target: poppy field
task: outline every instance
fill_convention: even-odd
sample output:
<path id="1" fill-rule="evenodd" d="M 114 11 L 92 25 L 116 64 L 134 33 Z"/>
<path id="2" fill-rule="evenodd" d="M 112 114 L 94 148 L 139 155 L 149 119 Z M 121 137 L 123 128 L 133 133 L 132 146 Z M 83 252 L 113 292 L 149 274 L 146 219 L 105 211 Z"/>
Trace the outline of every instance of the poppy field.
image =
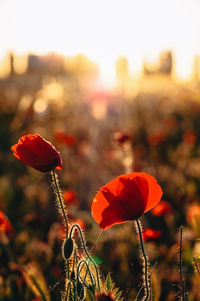
<path id="1" fill-rule="evenodd" d="M 146 76 L 136 81 L 129 87 L 130 91 L 120 88 L 106 89 L 95 84 L 94 74 L 80 74 L 39 75 L 31 74 L 13 75 L 0 81 L 0 217 L 0 301 L 19 300 L 29 301 L 38 300 L 108 301 L 113 300 L 196 301 L 200 300 L 200 133 L 200 96 L 198 82 L 179 83 L 168 76 Z"/>

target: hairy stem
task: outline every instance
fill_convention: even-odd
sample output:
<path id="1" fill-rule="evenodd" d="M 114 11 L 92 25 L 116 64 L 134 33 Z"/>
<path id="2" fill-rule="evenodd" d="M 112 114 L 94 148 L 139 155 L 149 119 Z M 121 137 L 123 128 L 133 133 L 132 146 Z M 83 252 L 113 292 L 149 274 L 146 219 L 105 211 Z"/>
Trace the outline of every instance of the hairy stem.
<path id="1" fill-rule="evenodd" d="M 184 288 L 183 271 L 182 273 L 182 236 L 183 228 L 181 225 L 180 230 L 180 239 L 179 254 L 179 269 L 180 285 L 180 290 L 181 300 L 185 301 L 183 300 L 185 299 L 184 297 L 185 293 L 183 292 L 185 291 Z"/>
<path id="2" fill-rule="evenodd" d="M 38 290 L 41 295 L 43 301 L 47 301 L 47 299 L 41 287 L 38 282 L 34 276 L 31 276 L 31 279 Z"/>
<path id="3" fill-rule="evenodd" d="M 55 188 L 56 196 L 59 202 L 59 207 L 62 213 L 63 218 L 65 223 L 66 231 L 66 239 L 68 236 L 68 222 L 67 215 L 65 209 L 65 208 L 61 194 L 59 186 L 59 183 L 56 175 L 55 170 L 52 170 L 51 174 L 52 174 L 53 181 Z"/>
<path id="4" fill-rule="evenodd" d="M 143 241 L 142 236 L 142 229 L 141 222 L 137 219 L 136 218 L 136 223 L 139 236 L 140 245 L 142 253 L 143 258 L 144 274 L 144 296 L 143 301 L 145 301 L 149 300 L 149 285 L 148 268 L 149 264 L 148 263 L 148 259 L 146 255 Z"/>
<path id="5" fill-rule="evenodd" d="M 91 257 L 87 249 L 83 233 L 79 225 L 77 224 L 75 224 L 71 226 L 69 237 L 72 237 L 73 235 L 73 231 L 74 233 L 75 227 L 78 231 L 81 239 L 82 246 L 89 260 L 90 260 L 94 267 L 96 272 L 97 282 L 99 292 L 100 290 L 100 285 L 98 269 L 95 262 L 94 261 Z"/>

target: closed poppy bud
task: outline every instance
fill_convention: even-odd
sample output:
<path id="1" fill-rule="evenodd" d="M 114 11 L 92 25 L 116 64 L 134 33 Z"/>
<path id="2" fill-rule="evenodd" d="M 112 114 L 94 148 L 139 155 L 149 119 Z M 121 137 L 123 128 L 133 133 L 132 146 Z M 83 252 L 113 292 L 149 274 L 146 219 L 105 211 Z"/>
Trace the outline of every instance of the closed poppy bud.
<path id="1" fill-rule="evenodd" d="M 142 236 L 144 241 L 157 240 L 162 236 L 162 235 L 161 231 L 157 231 L 149 228 L 146 229 L 142 231 Z"/>
<path id="2" fill-rule="evenodd" d="M 47 141 L 37 134 L 32 134 L 34 135 L 29 134 L 29 135 L 22 136 L 19 140 L 17 144 L 13 145 L 11 149 L 13 152 L 15 157 L 20 160 L 24 163 L 42 172 L 48 172 L 54 169 L 54 168 L 58 169 L 62 169 L 62 161 L 59 153 L 50 142 Z"/>
<path id="3" fill-rule="evenodd" d="M 71 274 L 71 280 L 75 280 L 75 278 L 76 276 L 74 271 L 72 271 Z"/>
<path id="4" fill-rule="evenodd" d="M 68 238 L 64 241 L 63 246 L 63 250 L 62 248 L 63 252 L 63 256 L 65 259 L 69 259 L 71 257 L 73 250 L 73 240 L 70 238 Z"/>
<path id="5" fill-rule="evenodd" d="M 83 300 L 84 296 L 84 288 L 83 284 L 79 281 L 77 283 L 77 295 L 79 296 L 80 300 Z"/>
<path id="6" fill-rule="evenodd" d="M 101 188 L 94 198 L 92 204 L 91 209 L 94 220 L 98 223 L 101 228 L 104 229 L 108 228 L 114 225 L 126 222 L 130 220 L 134 220 L 138 218 L 144 213 L 150 210 L 157 205 L 160 201 L 162 194 L 162 190 L 154 177 L 145 173 L 133 172 L 126 175 L 122 175 L 116 178 Z"/>

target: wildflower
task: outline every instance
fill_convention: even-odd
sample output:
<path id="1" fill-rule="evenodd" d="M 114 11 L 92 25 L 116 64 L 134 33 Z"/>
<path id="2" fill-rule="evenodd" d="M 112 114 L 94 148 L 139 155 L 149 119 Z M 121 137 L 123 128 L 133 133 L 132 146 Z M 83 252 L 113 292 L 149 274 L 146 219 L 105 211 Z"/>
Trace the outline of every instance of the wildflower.
<path id="1" fill-rule="evenodd" d="M 117 143 L 122 144 L 130 140 L 131 138 L 131 136 L 124 132 L 118 131 L 116 131 L 113 136 L 114 141 L 119 142 Z"/>
<path id="2" fill-rule="evenodd" d="M 42 172 L 47 172 L 53 170 L 54 168 L 58 169 L 62 169 L 62 161 L 59 153 L 50 142 L 47 141 L 39 135 L 37 134 L 32 134 L 34 135 L 29 134 L 29 135 L 22 136 L 19 140 L 17 144 L 13 145 L 11 149 L 13 152 L 15 157 L 20 160 L 24 163 Z"/>
<path id="3" fill-rule="evenodd" d="M 161 231 L 157 231 L 150 228 L 148 228 L 142 231 L 142 236 L 144 241 L 155 240 L 159 239 L 162 235 Z"/>
<path id="4" fill-rule="evenodd" d="M 108 228 L 116 224 L 123 223 L 128 221 L 137 219 L 144 213 L 150 210 L 157 205 L 160 201 L 162 194 L 162 190 L 154 177 L 145 173 L 133 172 L 126 175 L 122 175 L 109 182 L 105 186 L 101 187 L 99 191 L 93 200 L 91 208 L 92 214 L 94 219 L 99 225 L 103 229 Z"/>
<path id="5" fill-rule="evenodd" d="M 165 201 L 161 201 L 157 206 L 152 209 L 152 211 L 151 211 L 154 216 L 163 216 L 171 212 L 172 210 L 170 203 L 169 203 Z"/>

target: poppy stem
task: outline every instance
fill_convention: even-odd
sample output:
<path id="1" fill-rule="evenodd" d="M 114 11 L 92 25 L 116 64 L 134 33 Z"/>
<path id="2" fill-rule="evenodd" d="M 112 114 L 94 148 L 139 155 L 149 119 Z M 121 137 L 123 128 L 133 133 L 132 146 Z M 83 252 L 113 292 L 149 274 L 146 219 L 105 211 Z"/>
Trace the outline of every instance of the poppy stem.
<path id="1" fill-rule="evenodd" d="M 87 249 L 84 235 L 82 231 L 80 226 L 78 224 L 74 224 L 70 229 L 69 237 L 71 238 L 73 235 L 73 231 L 74 233 L 75 229 L 77 229 L 79 233 L 82 245 L 83 248 L 89 260 L 93 265 L 95 269 L 97 281 L 98 289 L 100 292 L 100 285 L 99 274 L 97 266 L 95 262 L 90 255 Z"/>
<path id="2" fill-rule="evenodd" d="M 179 269 L 180 285 L 180 290 L 181 300 L 182 300 L 186 299 L 184 298 L 185 294 L 185 285 L 184 285 L 185 283 L 183 279 L 183 273 L 182 269 L 183 265 L 182 262 L 182 243 L 183 239 L 182 236 L 183 232 L 183 228 L 181 225 L 180 230 L 180 244 L 179 249 L 180 247 L 179 252 Z"/>
<path id="3" fill-rule="evenodd" d="M 61 209 L 62 215 L 64 219 L 66 230 L 66 239 L 68 236 L 68 222 L 67 215 L 65 209 L 65 208 L 61 194 L 61 193 L 58 180 L 54 169 L 53 169 L 51 173 L 52 175 L 54 186 L 55 193 L 57 198 L 59 202 L 59 208 Z"/>
<path id="4" fill-rule="evenodd" d="M 142 253 L 143 258 L 144 276 L 144 296 L 143 301 L 145 301 L 149 300 L 149 285 L 148 268 L 149 265 L 148 260 L 147 255 L 146 255 L 143 241 L 142 236 L 142 227 L 141 222 L 137 219 L 136 218 L 137 231 L 139 235 L 140 245 Z"/>

